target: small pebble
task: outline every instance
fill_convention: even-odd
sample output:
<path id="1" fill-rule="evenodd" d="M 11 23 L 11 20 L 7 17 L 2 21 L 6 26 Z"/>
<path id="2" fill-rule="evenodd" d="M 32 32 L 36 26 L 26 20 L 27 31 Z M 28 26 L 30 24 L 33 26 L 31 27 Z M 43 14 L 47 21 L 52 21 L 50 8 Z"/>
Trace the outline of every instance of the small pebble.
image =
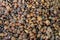
<path id="1" fill-rule="evenodd" d="M 14 37 L 12 37 L 11 40 L 16 40 L 16 38 Z"/>
<path id="2" fill-rule="evenodd" d="M 48 21 L 47 19 L 45 23 L 47 24 L 45 25 L 47 25 L 51 24 L 50 23 L 49 19 Z"/>

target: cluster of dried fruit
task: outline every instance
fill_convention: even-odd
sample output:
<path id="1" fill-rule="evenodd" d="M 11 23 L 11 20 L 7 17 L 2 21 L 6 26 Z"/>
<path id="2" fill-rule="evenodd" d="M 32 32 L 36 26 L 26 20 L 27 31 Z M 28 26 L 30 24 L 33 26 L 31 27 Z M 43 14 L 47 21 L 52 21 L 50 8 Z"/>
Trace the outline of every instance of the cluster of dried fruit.
<path id="1" fill-rule="evenodd" d="M 0 0 L 0 40 L 60 40 L 60 1 L 58 0 Z"/>

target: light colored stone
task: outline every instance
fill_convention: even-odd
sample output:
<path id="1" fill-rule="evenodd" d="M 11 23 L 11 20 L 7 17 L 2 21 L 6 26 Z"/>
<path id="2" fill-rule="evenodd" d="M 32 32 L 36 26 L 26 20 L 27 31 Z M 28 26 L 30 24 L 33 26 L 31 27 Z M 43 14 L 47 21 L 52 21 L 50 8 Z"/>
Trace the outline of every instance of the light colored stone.
<path id="1" fill-rule="evenodd" d="M 52 32 L 52 30 L 49 26 L 47 29 L 48 32 Z"/>
<path id="2" fill-rule="evenodd" d="M 8 26 L 4 26 L 5 31 L 7 28 L 8 30 Z"/>
<path id="3" fill-rule="evenodd" d="M 49 22 L 51 21 L 47 20 L 44 22 L 48 25 L 51 23 Z"/>
<path id="4" fill-rule="evenodd" d="M 15 2 L 17 2 L 17 0 L 12 1 Z"/>
<path id="5" fill-rule="evenodd" d="M 39 16 L 37 16 L 37 20 L 40 21 L 42 21 L 42 18 Z"/>
<path id="6" fill-rule="evenodd" d="M 2 37 L 6 35 L 4 33 L 0 33 L 1 38 Z"/>
<path id="7" fill-rule="evenodd" d="M 32 7 L 31 3 L 30 5 L 27 5 L 28 8 Z"/>
<path id="8" fill-rule="evenodd" d="M 14 37 L 12 37 L 11 40 L 16 40 L 16 38 Z"/>
<path id="9" fill-rule="evenodd" d="M 2 24 L 2 21 L 0 21 L 0 24 Z"/>
<path id="10" fill-rule="evenodd" d="M 60 31 L 59 34 L 60 36 Z"/>
<path id="11" fill-rule="evenodd" d="M 8 6 L 6 6 L 7 11 L 11 11 L 11 8 Z"/>
<path id="12" fill-rule="evenodd" d="M 26 33 L 28 33 L 28 30 L 25 30 Z"/>
<path id="13" fill-rule="evenodd" d="M 44 0 L 41 0 L 42 3 L 44 3 Z"/>

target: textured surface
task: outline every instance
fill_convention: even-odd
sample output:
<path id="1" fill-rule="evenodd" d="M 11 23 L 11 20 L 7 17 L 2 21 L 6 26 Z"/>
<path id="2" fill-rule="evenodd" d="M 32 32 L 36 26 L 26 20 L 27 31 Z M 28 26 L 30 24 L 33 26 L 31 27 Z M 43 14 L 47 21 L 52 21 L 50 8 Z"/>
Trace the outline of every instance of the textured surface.
<path id="1" fill-rule="evenodd" d="M 0 40 L 60 40 L 60 0 L 0 0 Z"/>

